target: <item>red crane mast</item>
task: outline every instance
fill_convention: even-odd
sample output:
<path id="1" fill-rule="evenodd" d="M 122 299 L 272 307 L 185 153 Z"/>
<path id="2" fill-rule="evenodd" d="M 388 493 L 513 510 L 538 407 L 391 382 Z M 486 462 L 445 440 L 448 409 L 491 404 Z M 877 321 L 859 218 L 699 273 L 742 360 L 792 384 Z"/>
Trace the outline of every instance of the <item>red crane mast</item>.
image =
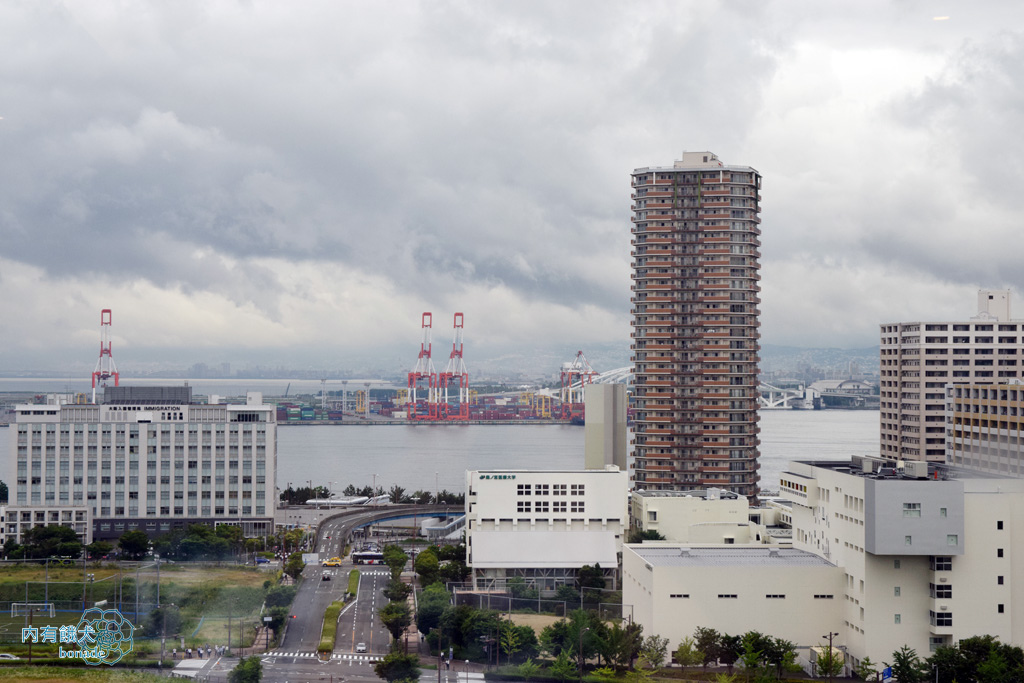
<path id="1" fill-rule="evenodd" d="M 438 383 L 440 394 L 439 399 L 442 419 L 449 421 L 463 421 L 469 419 L 469 382 L 468 371 L 463 358 L 463 344 L 464 314 L 458 311 L 454 316 L 453 324 L 454 332 L 452 349 L 446 369 L 440 374 Z M 450 384 L 458 393 L 458 403 L 454 407 L 450 401 L 449 388 Z"/>
<path id="2" fill-rule="evenodd" d="M 428 312 L 423 312 L 421 320 L 421 327 L 423 331 L 423 337 L 416 366 L 408 375 L 409 403 L 408 420 L 436 420 L 438 416 L 437 383 L 438 377 L 433 365 L 431 355 L 432 346 L 431 342 L 432 314 Z M 425 397 L 418 391 L 425 390 Z M 425 381 L 427 386 L 422 386 Z"/>
<path id="3" fill-rule="evenodd" d="M 115 386 L 119 386 L 119 374 L 112 356 L 112 345 L 110 339 L 110 331 L 112 323 L 112 309 L 102 309 L 101 314 L 101 324 L 100 333 L 101 337 L 99 358 L 92 374 L 92 402 L 96 403 L 96 390 L 98 382 L 105 388 L 109 379 L 113 378 Z"/>

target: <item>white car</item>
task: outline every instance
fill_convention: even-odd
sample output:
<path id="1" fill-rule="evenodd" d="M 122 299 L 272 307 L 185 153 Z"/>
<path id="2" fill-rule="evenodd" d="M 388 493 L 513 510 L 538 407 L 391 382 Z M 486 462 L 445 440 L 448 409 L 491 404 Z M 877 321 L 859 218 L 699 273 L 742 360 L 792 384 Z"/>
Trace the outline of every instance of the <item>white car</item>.
<path id="1" fill-rule="evenodd" d="M 356 653 L 365 653 L 367 652 L 367 648 L 366 644 L 361 642 L 356 645 Z"/>
<path id="2" fill-rule="evenodd" d="M 0 660 L 19 660 L 20 658 L 12 654 L 6 653 L 0 653 Z"/>

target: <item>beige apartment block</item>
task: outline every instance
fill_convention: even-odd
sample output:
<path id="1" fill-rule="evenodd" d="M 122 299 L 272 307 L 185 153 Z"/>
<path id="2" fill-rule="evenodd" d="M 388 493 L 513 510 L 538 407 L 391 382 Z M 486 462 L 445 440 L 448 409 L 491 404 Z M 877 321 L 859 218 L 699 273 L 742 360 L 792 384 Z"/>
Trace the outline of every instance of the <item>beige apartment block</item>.
<path id="1" fill-rule="evenodd" d="M 632 479 L 636 488 L 651 490 L 682 490 L 717 486 L 752 498 L 758 494 L 758 394 L 760 174 L 749 166 L 727 166 L 711 152 L 688 152 L 672 166 L 638 168 L 632 173 L 633 351 L 636 411 L 634 418 L 635 466 Z"/>
<path id="2" fill-rule="evenodd" d="M 1024 385 L 1018 382 L 1009 384 L 951 384 L 946 387 L 946 431 L 947 462 L 951 465 L 1024 478 L 1024 424 Z"/>
<path id="3" fill-rule="evenodd" d="M 911 322 L 882 324 L 881 329 L 880 372 L 880 456 L 890 460 L 921 460 L 944 462 L 946 455 L 946 384 L 995 384 L 1021 378 L 1021 365 L 1024 361 L 1024 322 L 1010 319 L 1010 291 L 980 290 L 978 300 L 978 314 L 969 320 L 942 322 Z"/>

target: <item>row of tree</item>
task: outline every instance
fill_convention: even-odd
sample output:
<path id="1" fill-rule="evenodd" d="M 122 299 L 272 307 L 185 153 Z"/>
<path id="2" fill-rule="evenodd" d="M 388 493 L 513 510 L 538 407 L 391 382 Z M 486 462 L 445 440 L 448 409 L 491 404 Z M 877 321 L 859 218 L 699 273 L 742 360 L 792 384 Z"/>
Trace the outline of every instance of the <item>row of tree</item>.
<path id="1" fill-rule="evenodd" d="M 51 525 L 34 527 L 23 533 L 21 545 L 15 542 L 14 538 L 8 538 L 3 545 L 2 551 L 5 559 L 35 559 L 56 558 L 64 560 L 78 560 L 85 551 L 91 559 L 99 559 L 109 556 L 116 549 L 124 559 L 136 560 L 146 556 L 149 550 L 149 539 L 143 531 L 129 531 L 122 535 L 116 546 L 108 541 L 98 540 L 90 544 L 83 546 L 73 528 L 52 523 Z"/>
<path id="2" fill-rule="evenodd" d="M 464 505 L 465 500 L 464 494 L 458 494 L 444 490 L 433 492 L 419 490 L 410 493 L 403 487 L 396 485 L 387 490 L 379 486 L 375 488 L 368 486 L 358 488 L 350 484 L 342 491 L 342 495 L 348 497 L 376 497 L 387 495 L 392 504 L 424 504 Z M 294 488 L 290 485 L 280 493 L 280 502 L 291 505 L 300 505 L 311 499 L 326 499 L 332 495 L 327 486 L 301 486 Z"/>
<path id="3" fill-rule="evenodd" d="M 939 647 L 930 657 L 922 659 L 917 655 L 916 651 L 906 646 L 894 652 L 892 666 L 893 677 L 901 683 L 917 683 L 934 680 L 938 683 L 948 683 L 972 681 L 979 683 L 1024 683 L 1024 650 L 1018 646 L 1000 643 L 995 636 L 984 635 L 962 639 L 955 645 Z M 858 670 L 858 674 L 866 679 L 875 675 L 874 667 L 863 672 Z"/>

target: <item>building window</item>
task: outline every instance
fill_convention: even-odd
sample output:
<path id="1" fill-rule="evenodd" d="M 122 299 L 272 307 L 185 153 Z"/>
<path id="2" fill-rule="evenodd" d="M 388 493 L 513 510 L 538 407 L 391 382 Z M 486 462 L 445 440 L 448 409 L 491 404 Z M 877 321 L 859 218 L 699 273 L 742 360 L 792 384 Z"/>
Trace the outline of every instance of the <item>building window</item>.
<path id="1" fill-rule="evenodd" d="M 1004 604 L 998 604 L 997 607 L 997 613 L 1002 614 L 1004 613 Z"/>
<path id="2" fill-rule="evenodd" d="M 901 615 L 899 614 L 894 614 L 894 623 L 896 624 L 900 624 L 901 622 Z"/>
<path id="3" fill-rule="evenodd" d="M 952 557 L 948 556 L 933 556 L 931 559 L 931 571 L 951 571 L 952 567 Z"/>
<path id="4" fill-rule="evenodd" d="M 943 518 L 947 517 L 947 508 L 943 507 L 941 507 L 939 513 L 940 511 L 940 517 L 944 517 Z"/>
<path id="5" fill-rule="evenodd" d="M 737 594 L 718 594 L 718 598 L 721 599 L 735 599 L 738 597 Z"/>
<path id="6" fill-rule="evenodd" d="M 912 536 L 910 535 L 906 535 L 905 538 L 905 545 L 908 546 L 912 545 Z"/>
<path id="7" fill-rule="evenodd" d="M 517 484 L 517 495 L 521 496 L 530 495 L 531 491 L 531 484 Z"/>
<path id="8" fill-rule="evenodd" d="M 894 562 L 894 569 L 899 569 L 901 568 L 901 564 L 899 559 L 895 559 Z"/>
<path id="9" fill-rule="evenodd" d="M 537 484 L 535 487 L 535 495 L 542 496 L 548 495 L 549 491 L 549 486 L 546 484 Z"/>
<path id="10" fill-rule="evenodd" d="M 1004 576 L 999 575 L 1001 576 L 997 576 L 997 585 L 1004 585 Z"/>
<path id="11" fill-rule="evenodd" d="M 903 517 L 921 517 L 921 503 L 903 503 Z"/>
<path id="12" fill-rule="evenodd" d="M 1004 551 L 1002 548 L 998 548 L 997 551 L 997 557 L 1000 558 L 1004 557 Z"/>
<path id="13" fill-rule="evenodd" d="M 830 594 L 815 594 L 813 599 L 834 599 L 834 595 Z"/>
<path id="14" fill-rule="evenodd" d="M 930 620 L 932 626 L 942 626 L 951 627 L 953 624 L 953 616 L 951 612 L 940 612 L 930 611 Z"/>
<path id="15" fill-rule="evenodd" d="M 648 513 L 648 521 L 651 522 L 656 522 L 657 520 L 657 511 L 655 510 L 649 510 Z"/>
<path id="16" fill-rule="evenodd" d="M 958 546 L 958 534 L 947 534 L 947 546 Z"/>
<path id="17" fill-rule="evenodd" d="M 901 592 L 901 588 L 899 586 L 895 586 L 894 589 L 894 597 L 900 597 Z"/>
<path id="18" fill-rule="evenodd" d="M 531 512 L 531 501 L 517 501 L 517 512 Z"/>
<path id="19" fill-rule="evenodd" d="M 785 594 L 766 594 L 766 599 L 785 599 Z"/>
<path id="20" fill-rule="evenodd" d="M 997 523 L 997 527 L 996 525 L 997 530 L 1003 530 L 1003 522 L 1002 520 L 998 520 Z"/>
<path id="21" fill-rule="evenodd" d="M 670 594 L 670 598 L 688 599 L 691 596 L 688 594 Z"/>
<path id="22" fill-rule="evenodd" d="M 571 484 L 570 491 L 571 495 L 576 496 L 580 496 L 585 495 L 585 484 Z"/>
<path id="23" fill-rule="evenodd" d="M 584 501 L 571 501 L 571 512 L 581 512 L 579 513 L 585 512 L 585 506 Z"/>
<path id="24" fill-rule="evenodd" d="M 931 598 L 942 599 L 948 599 L 952 598 L 952 589 L 951 585 L 939 584 L 929 584 Z"/>

